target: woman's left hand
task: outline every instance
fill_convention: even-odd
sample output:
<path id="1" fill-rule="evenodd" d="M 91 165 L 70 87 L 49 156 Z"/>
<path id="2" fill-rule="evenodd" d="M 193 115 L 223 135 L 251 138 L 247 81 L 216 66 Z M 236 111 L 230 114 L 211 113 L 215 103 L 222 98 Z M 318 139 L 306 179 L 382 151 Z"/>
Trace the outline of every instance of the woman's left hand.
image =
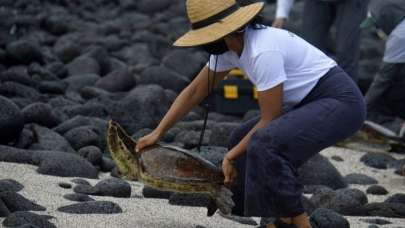
<path id="1" fill-rule="evenodd" d="M 224 181 L 224 185 L 226 186 L 230 186 L 234 180 L 237 176 L 238 175 L 236 169 L 233 164 L 233 161 L 230 160 L 225 156 L 223 160 L 222 165 L 223 173 L 225 178 Z"/>

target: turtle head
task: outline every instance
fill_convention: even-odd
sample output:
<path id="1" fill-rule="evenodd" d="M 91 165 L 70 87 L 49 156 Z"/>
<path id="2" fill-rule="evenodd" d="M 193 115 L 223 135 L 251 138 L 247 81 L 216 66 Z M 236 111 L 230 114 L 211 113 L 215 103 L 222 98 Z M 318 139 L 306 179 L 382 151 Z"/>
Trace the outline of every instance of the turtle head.
<path id="1" fill-rule="evenodd" d="M 136 143 L 122 128 L 117 122 L 110 120 L 108 124 L 107 139 L 108 148 L 121 176 L 126 179 L 133 180 L 137 180 L 139 172 L 139 154 L 135 152 Z"/>

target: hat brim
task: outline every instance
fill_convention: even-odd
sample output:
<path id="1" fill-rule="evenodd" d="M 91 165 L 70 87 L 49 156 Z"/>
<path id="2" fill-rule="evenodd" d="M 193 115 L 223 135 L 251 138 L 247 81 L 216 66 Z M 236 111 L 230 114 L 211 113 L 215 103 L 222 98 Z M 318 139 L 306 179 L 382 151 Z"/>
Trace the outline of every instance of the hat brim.
<path id="1" fill-rule="evenodd" d="M 242 27 L 244 25 L 250 21 L 262 10 L 264 6 L 264 2 L 258 2 L 239 8 L 237 11 L 221 20 L 208 26 L 195 30 L 191 30 L 185 34 L 175 41 L 174 46 L 185 47 L 199 46 L 205 44 L 213 42 L 220 39 Z"/>

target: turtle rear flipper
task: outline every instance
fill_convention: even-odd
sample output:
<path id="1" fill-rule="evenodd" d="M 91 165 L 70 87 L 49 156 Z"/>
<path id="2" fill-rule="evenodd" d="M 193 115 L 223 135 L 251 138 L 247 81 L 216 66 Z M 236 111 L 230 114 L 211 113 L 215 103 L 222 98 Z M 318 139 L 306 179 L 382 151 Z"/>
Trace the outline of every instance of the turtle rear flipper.
<path id="1" fill-rule="evenodd" d="M 223 214 L 227 215 L 232 213 L 232 209 L 235 205 L 233 200 L 232 199 L 233 194 L 229 189 L 224 186 L 221 186 L 214 196 L 215 202 L 215 209 L 214 211 L 214 207 L 208 207 L 208 216 L 210 216 L 210 211 L 212 214 L 215 213 L 217 207 Z"/>

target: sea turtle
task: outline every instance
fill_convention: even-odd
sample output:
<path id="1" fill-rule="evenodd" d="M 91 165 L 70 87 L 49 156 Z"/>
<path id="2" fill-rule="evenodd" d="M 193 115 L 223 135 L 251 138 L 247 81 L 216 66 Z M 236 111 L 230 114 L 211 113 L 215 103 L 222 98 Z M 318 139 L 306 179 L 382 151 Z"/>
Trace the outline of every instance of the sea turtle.
<path id="1" fill-rule="evenodd" d="M 135 152 L 136 142 L 121 128 L 119 124 L 113 121 L 109 121 L 108 128 L 107 142 L 111 155 L 117 166 L 118 170 L 122 177 L 131 180 L 137 180 L 145 184 L 154 188 L 176 192 L 189 193 L 197 193 L 208 194 L 212 200 L 207 207 L 208 210 L 207 215 L 212 216 L 218 208 L 224 214 L 229 214 L 234 204 L 232 200 L 232 192 L 223 185 L 224 177 L 222 171 L 217 167 L 197 154 L 174 146 L 158 144 L 145 148 L 139 153 Z"/>
<path id="2" fill-rule="evenodd" d="M 405 152 L 405 142 L 398 136 L 394 132 L 376 123 L 369 121 L 365 121 L 361 129 L 357 132 L 351 137 L 339 143 L 338 142 L 338 146 L 369 152 Z"/>

